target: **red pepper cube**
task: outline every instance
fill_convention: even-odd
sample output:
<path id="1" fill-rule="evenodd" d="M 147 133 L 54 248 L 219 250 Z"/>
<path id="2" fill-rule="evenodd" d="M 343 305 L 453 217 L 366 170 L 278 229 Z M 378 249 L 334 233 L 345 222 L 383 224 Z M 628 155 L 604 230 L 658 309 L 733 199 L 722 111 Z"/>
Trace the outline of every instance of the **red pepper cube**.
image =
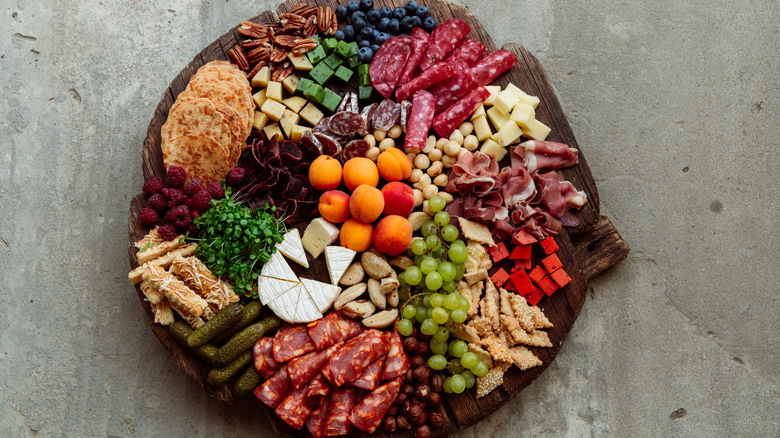
<path id="1" fill-rule="evenodd" d="M 547 255 L 553 254 L 559 250 L 559 248 L 555 241 L 553 237 L 550 237 L 540 242 L 540 244 Z"/>
<path id="2" fill-rule="evenodd" d="M 515 260 L 515 267 L 518 268 L 527 270 L 531 270 L 532 266 L 532 263 L 530 258 L 528 259 L 519 259 Z"/>
<path id="3" fill-rule="evenodd" d="M 508 291 L 514 292 L 517 293 L 518 291 L 514 284 L 511 280 L 511 276 L 505 283 L 503 287 Z"/>
<path id="4" fill-rule="evenodd" d="M 571 282 L 571 279 L 566 272 L 562 269 L 558 269 L 548 276 L 561 288 Z"/>
<path id="5" fill-rule="evenodd" d="M 541 260 L 541 262 L 547 272 L 551 273 L 561 268 L 562 264 L 556 253 L 549 256 Z"/>
<path id="6" fill-rule="evenodd" d="M 522 259 L 531 259 L 531 245 L 520 245 L 515 247 L 509 255 L 509 259 L 513 260 Z"/>
<path id="7" fill-rule="evenodd" d="M 511 277 L 507 273 L 503 268 L 499 268 L 493 275 L 490 280 L 492 281 L 496 287 L 502 287 L 507 281 Z"/>
<path id="8" fill-rule="evenodd" d="M 534 287 L 534 289 L 531 293 L 526 296 L 525 297 L 525 298 L 529 305 L 530 305 L 534 306 L 538 304 L 540 300 L 545 296 L 544 292 L 538 288 Z"/>
<path id="9" fill-rule="evenodd" d="M 511 276 L 511 280 L 516 288 L 518 293 L 522 295 L 525 295 L 533 291 L 534 287 L 524 270 L 519 270 Z"/>
<path id="10" fill-rule="evenodd" d="M 548 277 L 544 277 L 539 283 L 539 287 L 549 296 L 551 296 L 558 288 L 558 286 Z"/>
<path id="11" fill-rule="evenodd" d="M 537 265 L 528 275 L 531 280 L 538 285 L 541 280 L 545 277 L 547 273 L 546 272 L 541 266 Z"/>
<path id="12" fill-rule="evenodd" d="M 506 258 L 509 254 L 507 249 L 503 242 L 499 242 L 497 246 L 489 247 L 489 251 L 494 263 L 497 263 L 502 260 Z"/>
<path id="13" fill-rule="evenodd" d="M 516 233 L 511 242 L 516 245 L 529 245 L 537 243 L 537 239 L 533 236 L 528 233 L 522 229 Z"/>

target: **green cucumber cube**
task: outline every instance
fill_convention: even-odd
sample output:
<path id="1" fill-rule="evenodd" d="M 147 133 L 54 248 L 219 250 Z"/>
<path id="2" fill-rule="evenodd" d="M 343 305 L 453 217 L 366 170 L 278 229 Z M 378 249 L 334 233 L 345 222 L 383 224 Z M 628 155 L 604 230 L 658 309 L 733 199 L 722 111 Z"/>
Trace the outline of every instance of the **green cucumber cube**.
<path id="1" fill-rule="evenodd" d="M 373 90 L 373 86 L 367 85 L 369 86 L 359 86 L 359 99 L 369 99 L 371 96 Z"/>
<path id="2" fill-rule="evenodd" d="M 313 81 L 307 78 L 301 78 L 297 86 L 296 91 L 300 93 L 304 93 L 307 88 L 314 83 Z"/>
<path id="3" fill-rule="evenodd" d="M 325 95 L 322 100 L 321 105 L 333 113 L 337 109 L 343 98 L 336 93 L 331 90 L 326 88 L 324 91 Z"/>
<path id="4" fill-rule="evenodd" d="M 358 83 L 359 86 L 368 86 L 372 85 L 369 75 L 361 75 L 363 76 L 359 76 Z"/>
<path id="5" fill-rule="evenodd" d="M 344 60 L 340 57 L 334 53 L 333 53 L 324 59 L 323 63 L 325 64 L 333 70 L 335 70 L 340 66 L 343 64 Z"/>
<path id="6" fill-rule="evenodd" d="M 357 56 L 351 56 L 347 61 L 349 67 L 354 69 L 360 65 L 360 63 Z"/>
<path id="7" fill-rule="evenodd" d="M 357 56 L 359 49 L 358 43 L 356 41 L 352 41 L 354 42 L 349 43 L 350 47 L 350 51 L 348 57 L 350 57 Z"/>
<path id="8" fill-rule="evenodd" d="M 343 59 L 346 59 L 350 57 L 351 48 L 350 44 L 344 41 L 339 41 L 335 49 L 335 53 Z"/>
<path id="9" fill-rule="evenodd" d="M 321 45 L 318 45 L 316 48 L 310 51 L 306 54 L 309 60 L 312 64 L 316 64 L 325 59 L 327 55 L 325 51 Z"/>
<path id="10" fill-rule="evenodd" d="M 327 38 L 323 40 L 321 45 L 324 49 L 326 53 L 330 54 L 335 48 L 337 46 L 338 42 L 339 41 L 334 38 Z"/>
<path id="11" fill-rule="evenodd" d="M 369 69 L 370 65 L 368 64 L 360 64 L 357 68 L 358 75 L 361 76 L 368 76 L 369 74 Z"/>
<path id="12" fill-rule="evenodd" d="M 308 99 L 317 103 L 321 103 L 325 95 L 325 90 L 319 84 L 313 83 L 304 91 L 304 96 Z"/>
<path id="13" fill-rule="evenodd" d="M 339 66 L 335 73 L 335 76 L 343 82 L 346 83 L 350 80 L 353 74 L 353 71 L 343 66 Z"/>
<path id="14" fill-rule="evenodd" d="M 335 72 L 324 62 L 320 63 L 309 72 L 311 78 L 315 81 L 321 85 L 324 85 L 332 76 Z"/>

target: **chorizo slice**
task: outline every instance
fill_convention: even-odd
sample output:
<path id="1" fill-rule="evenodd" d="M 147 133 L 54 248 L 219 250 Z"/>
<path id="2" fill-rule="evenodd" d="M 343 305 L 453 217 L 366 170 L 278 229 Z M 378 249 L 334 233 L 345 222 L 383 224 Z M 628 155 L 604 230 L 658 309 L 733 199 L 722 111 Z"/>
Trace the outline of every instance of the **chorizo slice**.
<path id="1" fill-rule="evenodd" d="M 410 361 L 403 348 L 402 339 L 396 327 L 390 337 L 390 347 L 386 358 L 381 380 L 391 380 L 397 377 L 402 376 L 410 369 Z"/>
<path id="2" fill-rule="evenodd" d="M 281 368 L 281 365 L 274 361 L 272 350 L 273 342 L 274 338 L 270 337 L 263 337 L 255 344 L 253 348 L 254 364 L 256 369 L 264 378 L 268 379 L 273 375 Z"/>
<path id="3" fill-rule="evenodd" d="M 274 408 L 278 407 L 289 394 L 292 390 L 292 387 L 287 370 L 286 364 L 269 379 L 254 390 L 254 395 L 262 402 L 268 406 Z"/>
<path id="4" fill-rule="evenodd" d="M 320 370 L 313 378 L 312 378 L 308 386 L 306 394 L 307 398 L 314 403 L 322 399 L 330 394 L 333 388 Z"/>
<path id="5" fill-rule="evenodd" d="M 455 75 L 456 73 L 452 66 L 446 63 L 438 63 L 406 83 L 396 90 L 396 96 L 397 100 L 401 101 L 409 99 L 416 91 L 428 88 L 436 84 L 446 80 Z"/>
<path id="6" fill-rule="evenodd" d="M 345 435 L 351 430 L 352 425 L 349 419 L 350 412 L 354 409 L 356 388 L 346 385 L 336 389 L 331 396 L 324 430 L 324 436 L 328 437 L 332 436 Z"/>
<path id="7" fill-rule="evenodd" d="M 375 329 L 370 329 L 363 332 L 359 335 L 346 342 L 344 346 L 334 353 L 331 356 L 326 367 L 330 368 L 330 372 L 332 376 L 331 382 L 335 387 L 339 387 L 347 383 L 352 382 L 360 377 L 368 366 L 377 359 L 387 354 L 389 348 L 389 344 L 386 333 Z"/>
<path id="8" fill-rule="evenodd" d="M 305 422 L 307 429 L 314 438 L 323 438 L 328 411 L 330 401 L 330 397 L 326 396 L 313 408 Z"/>
<path id="9" fill-rule="evenodd" d="M 360 322 L 344 316 L 340 312 L 332 311 L 323 318 L 315 322 L 308 327 L 309 335 L 313 341 L 317 350 L 323 350 L 339 342 L 347 340 L 357 335 L 364 329 Z"/>
<path id="10" fill-rule="evenodd" d="M 303 387 L 293 390 L 282 402 L 275 410 L 277 416 L 295 429 L 300 430 L 303 426 L 312 409 L 312 405 L 306 400 L 306 393 L 307 385 Z"/>
<path id="11" fill-rule="evenodd" d="M 351 383 L 351 385 L 359 388 L 368 390 L 370 391 L 375 389 L 378 385 L 383 372 L 385 361 L 385 357 L 383 356 L 371 363 L 365 370 L 360 377 Z"/>
<path id="12" fill-rule="evenodd" d="M 385 415 L 395 400 L 400 390 L 403 381 L 403 377 L 399 377 L 375 389 L 351 410 L 349 417 L 350 422 L 357 428 L 362 431 L 369 433 L 373 433 L 380 425 Z"/>
<path id="13" fill-rule="evenodd" d="M 306 325 L 301 324 L 295 325 L 289 324 L 281 327 L 275 336 L 272 349 L 274 360 L 278 363 L 282 363 L 315 350 L 316 347 L 308 332 Z"/>
<path id="14" fill-rule="evenodd" d="M 339 343 L 325 350 L 311 352 L 307 354 L 291 360 L 288 365 L 288 372 L 293 388 L 297 389 L 307 383 L 317 374 L 333 352 L 343 344 Z"/>

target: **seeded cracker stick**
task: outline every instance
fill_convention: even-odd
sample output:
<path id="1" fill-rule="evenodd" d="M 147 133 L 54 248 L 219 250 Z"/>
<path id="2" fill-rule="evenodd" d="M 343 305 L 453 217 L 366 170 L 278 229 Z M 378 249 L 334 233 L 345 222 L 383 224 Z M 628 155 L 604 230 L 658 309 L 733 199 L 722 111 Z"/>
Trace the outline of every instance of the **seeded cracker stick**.
<path id="1" fill-rule="evenodd" d="M 203 314 L 208 305 L 204 299 L 200 297 L 180 280 L 159 266 L 150 265 L 147 270 L 143 275 L 143 279 L 148 281 L 154 287 L 164 293 L 174 308 L 185 310 L 187 314 L 198 317 Z"/>
<path id="2" fill-rule="evenodd" d="M 170 272 L 179 276 L 184 280 L 185 284 L 199 293 L 213 310 L 218 311 L 231 302 L 237 302 L 238 298 L 229 285 L 215 277 L 205 265 L 197 257 L 185 257 L 179 256 L 171 263 Z"/>
<path id="3" fill-rule="evenodd" d="M 195 249 L 197 248 L 197 244 L 191 243 L 182 246 L 156 259 L 150 261 L 136 268 L 127 275 L 132 284 L 137 284 L 141 282 L 143 278 L 143 275 L 149 266 L 157 266 L 166 269 L 170 266 L 174 259 L 179 256 L 189 256 L 195 253 Z"/>

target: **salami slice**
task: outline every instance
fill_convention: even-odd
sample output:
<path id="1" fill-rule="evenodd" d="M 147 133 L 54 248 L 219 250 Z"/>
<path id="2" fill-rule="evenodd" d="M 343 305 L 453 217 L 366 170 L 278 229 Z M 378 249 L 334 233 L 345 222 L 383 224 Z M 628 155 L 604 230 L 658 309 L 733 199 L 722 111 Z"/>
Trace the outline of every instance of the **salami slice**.
<path id="1" fill-rule="evenodd" d="M 344 97 L 349 96 L 350 98 L 346 107 L 346 110 L 354 113 L 358 113 L 359 111 L 359 105 L 358 96 L 355 92 L 351 92 L 344 95 L 346 96 Z"/>
<path id="2" fill-rule="evenodd" d="M 442 137 L 448 137 L 464 121 L 490 96 L 490 92 L 483 86 L 475 89 L 467 95 L 436 116 L 433 121 L 432 126 L 437 133 Z"/>
<path id="3" fill-rule="evenodd" d="M 316 158 L 323 153 L 323 148 L 319 141 L 309 129 L 303 133 L 301 143 L 301 149 L 305 152 L 307 156 Z"/>
<path id="4" fill-rule="evenodd" d="M 289 378 L 286 364 L 279 370 L 273 376 L 254 390 L 254 395 L 262 402 L 268 406 L 274 408 L 279 406 L 292 390 L 292 385 Z"/>
<path id="5" fill-rule="evenodd" d="M 306 398 L 306 392 L 307 386 L 302 387 L 292 391 L 275 410 L 277 416 L 295 429 L 300 430 L 303 426 L 312 409 Z"/>
<path id="6" fill-rule="evenodd" d="M 331 382 L 334 386 L 339 387 L 345 384 L 353 381 L 360 377 L 368 366 L 377 359 L 387 354 L 389 348 L 389 344 L 386 333 L 374 329 L 370 329 L 363 332 L 359 335 L 347 341 L 345 345 L 331 356 L 326 367 L 329 367 L 333 378 Z"/>
<path id="7" fill-rule="evenodd" d="M 344 147 L 341 159 L 342 162 L 345 162 L 352 158 L 359 157 L 365 157 L 367 152 L 370 148 L 370 144 L 366 140 L 360 139 L 356 139 L 351 141 Z"/>
<path id="8" fill-rule="evenodd" d="M 314 351 L 291 360 L 288 366 L 288 372 L 290 380 L 294 388 L 296 389 L 304 385 L 318 373 L 323 365 L 334 351 L 342 345 L 337 344 L 325 350 L 319 351 Z"/>
<path id="9" fill-rule="evenodd" d="M 410 55 L 412 50 L 412 38 L 407 36 L 397 36 L 391 38 L 382 44 L 374 56 L 369 67 L 369 75 L 373 86 L 380 94 L 386 98 L 390 98 L 394 89 Z"/>
<path id="10" fill-rule="evenodd" d="M 374 129 L 384 131 L 390 130 L 398 121 L 400 117 L 401 107 L 391 99 L 385 99 L 378 106 L 374 113 L 372 122 Z"/>
<path id="11" fill-rule="evenodd" d="M 515 55 L 508 51 L 501 49 L 492 52 L 481 59 L 471 67 L 470 71 L 473 79 L 479 86 L 483 86 L 487 85 L 504 72 L 510 69 L 517 61 Z"/>
<path id="12" fill-rule="evenodd" d="M 328 411 L 330 401 L 330 397 L 326 396 L 313 408 L 305 422 L 307 429 L 314 438 L 324 438 L 324 432 Z"/>
<path id="13" fill-rule="evenodd" d="M 426 38 L 425 40 L 413 37 L 411 43 L 412 47 L 412 51 L 400 76 L 397 83 L 397 86 L 402 86 L 411 80 L 418 67 L 420 61 L 425 52 L 426 48 L 428 44 L 428 40 Z"/>
<path id="14" fill-rule="evenodd" d="M 354 387 L 348 386 L 344 386 L 334 390 L 330 400 L 324 432 L 324 436 L 328 437 L 332 436 L 345 435 L 351 430 L 351 424 L 349 418 L 350 411 L 352 411 L 355 403 L 355 397 L 356 391 Z"/>
<path id="15" fill-rule="evenodd" d="M 426 70 L 436 63 L 441 62 L 457 45 L 462 40 L 463 40 L 470 31 L 470 27 L 464 22 L 456 18 L 450 18 L 437 26 L 431 34 L 429 44 L 427 49 L 421 60 L 419 65 L 422 70 Z"/>
<path id="16" fill-rule="evenodd" d="M 352 94 L 350 93 L 346 93 L 336 110 L 337 113 L 340 112 L 348 110 L 347 106 L 350 102 Z"/>
<path id="17" fill-rule="evenodd" d="M 360 377 L 351 383 L 353 386 L 371 391 L 375 389 L 378 385 L 383 372 L 385 361 L 385 357 L 380 357 L 368 366 Z"/>
<path id="18" fill-rule="evenodd" d="M 395 400 L 401 388 L 403 377 L 399 377 L 375 389 L 351 410 L 349 417 L 350 422 L 357 428 L 368 433 L 372 433 L 378 428 L 387 412 Z"/>
<path id="19" fill-rule="evenodd" d="M 488 51 L 485 45 L 478 41 L 471 38 L 466 38 L 457 45 L 446 57 L 443 62 L 448 63 L 455 61 L 460 61 L 464 63 L 469 67 L 476 63 L 478 59 Z"/>
<path id="20" fill-rule="evenodd" d="M 363 129 L 364 129 L 364 123 L 359 113 L 348 111 L 342 111 L 331 116 L 328 126 L 331 132 L 338 136 L 349 136 Z"/>
<path id="21" fill-rule="evenodd" d="M 444 63 L 438 63 L 433 66 L 402 86 L 396 90 L 396 98 L 400 101 L 409 99 L 416 91 L 428 88 L 435 84 L 442 82 L 455 75 L 456 71 L 450 64 Z"/>
<path id="22" fill-rule="evenodd" d="M 322 147 L 323 153 L 327 155 L 334 156 L 341 152 L 341 146 L 338 140 L 332 135 L 321 132 L 317 132 L 313 134 L 317 139 Z"/>
<path id="23" fill-rule="evenodd" d="M 467 65 L 461 61 L 453 61 L 450 65 L 455 72 L 453 76 L 432 86 L 429 90 L 436 99 L 436 114 L 442 112 L 459 99 L 467 94 L 477 86 L 472 78 Z"/>
<path id="24" fill-rule="evenodd" d="M 403 348 L 402 339 L 396 327 L 390 337 L 390 347 L 385 362 L 381 380 L 391 380 L 397 377 L 402 376 L 410 369 L 410 361 Z"/>
<path id="25" fill-rule="evenodd" d="M 430 35 L 426 31 L 421 28 L 417 27 L 416 27 L 411 30 L 410 36 L 414 39 L 418 39 L 426 42 L 427 44 L 430 40 Z"/>
<path id="26" fill-rule="evenodd" d="M 255 344 L 253 348 L 254 364 L 256 369 L 264 378 L 268 379 L 273 375 L 281 368 L 281 364 L 276 363 L 273 357 L 272 349 L 274 337 L 263 337 Z"/>
<path id="27" fill-rule="evenodd" d="M 408 123 L 408 118 L 411 108 L 412 103 L 407 100 L 403 100 L 405 101 L 400 102 L 401 109 L 400 118 L 400 124 L 404 133 L 406 132 L 406 128 Z"/>
<path id="28" fill-rule="evenodd" d="M 332 116 L 329 116 L 329 117 L 322 118 L 319 123 L 312 128 L 312 132 L 315 133 L 320 133 L 331 134 L 330 127 L 329 128 L 330 121 Z"/>
<path id="29" fill-rule="evenodd" d="M 317 350 L 322 350 L 331 346 L 339 342 L 347 340 L 358 335 L 364 329 L 361 323 L 350 318 L 343 316 L 340 312 L 332 311 L 323 318 L 317 321 L 308 328 L 309 334 L 315 345 Z"/>
<path id="30" fill-rule="evenodd" d="M 360 114 L 362 119 L 363 119 L 365 128 L 365 132 L 362 132 L 361 135 L 365 135 L 373 131 L 373 116 L 379 104 L 373 103 L 365 107 L 364 107 Z"/>
<path id="31" fill-rule="evenodd" d="M 274 338 L 273 347 L 272 346 L 274 360 L 278 363 L 282 363 L 307 353 L 315 350 L 315 345 L 308 333 L 306 325 L 300 324 L 294 325 L 290 324 L 286 324 L 279 329 Z"/>
<path id="32" fill-rule="evenodd" d="M 433 121 L 435 113 L 435 99 L 432 94 L 424 90 L 418 90 L 414 95 L 407 125 L 404 148 L 423 148 Z"/>
<path id="33" fill-rule="evenodd" d="M 311 380 L 308 386 L 306 394 L 307 398 L 311 400 L 314 403 L 330 394 L 333 388 L 322 372 L 320 370 Z"/>

